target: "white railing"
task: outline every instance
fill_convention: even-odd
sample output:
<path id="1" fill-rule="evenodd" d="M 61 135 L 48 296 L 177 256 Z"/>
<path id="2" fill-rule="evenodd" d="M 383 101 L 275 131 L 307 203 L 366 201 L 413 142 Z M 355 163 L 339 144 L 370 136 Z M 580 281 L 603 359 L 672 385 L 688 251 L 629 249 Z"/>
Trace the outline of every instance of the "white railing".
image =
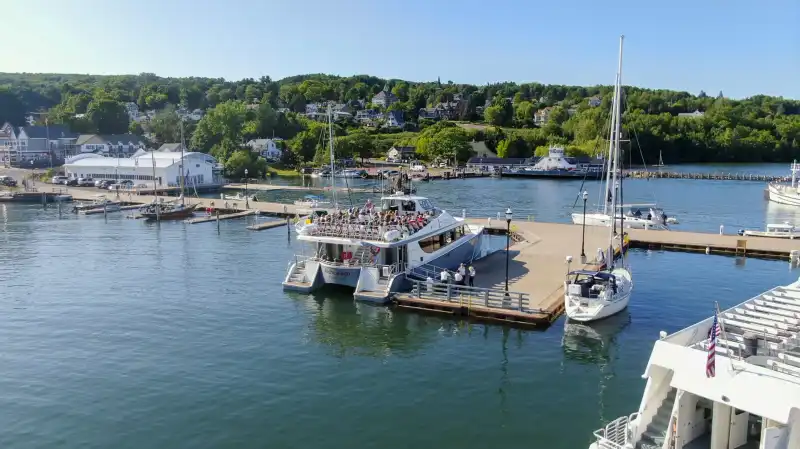
<path id="1" fill-rule="evenodd" d="M 479 306 L 498 309 L 512 310 L 527 313 L 546 313 L 542 309 L 530 307 L 530 297 L 529 293 L 513 292 L 507 292 L 501 289 L 491 289 L 466 286 L 448 283 L 431 283 L 412 279 L 411 295 L 424 299 L 429 299 L 457 303 L 465 307 L 472 307 Z"/>
<path id="2" fill-rule="evenodd" d="M 612 421 L 604 427 L 593 432 L 596 439 L 598 448 L 603 449 L 628 449 L 633 447 L 630 437 L 629 426 L 632 417 L 638 414 L 632 414 L 632 415 L 620 417 Z"/>

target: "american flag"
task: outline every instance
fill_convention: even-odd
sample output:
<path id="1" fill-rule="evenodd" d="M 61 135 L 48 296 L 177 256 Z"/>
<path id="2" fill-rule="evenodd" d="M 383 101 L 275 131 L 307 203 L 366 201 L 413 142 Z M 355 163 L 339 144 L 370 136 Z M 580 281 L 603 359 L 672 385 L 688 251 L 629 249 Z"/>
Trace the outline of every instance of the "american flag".
<path id="1" fill-rule="evenodd" d="M 706 369 L 706 375 L 708 378 L 715 377 L 715 365 L 716 343 L 717 337 L 719 337 L 721 332 L 716 311 L 715 310 L 714 318 L 711 329 L 709 331 L 709 340 L 710 338 L 708 349 Z"/>

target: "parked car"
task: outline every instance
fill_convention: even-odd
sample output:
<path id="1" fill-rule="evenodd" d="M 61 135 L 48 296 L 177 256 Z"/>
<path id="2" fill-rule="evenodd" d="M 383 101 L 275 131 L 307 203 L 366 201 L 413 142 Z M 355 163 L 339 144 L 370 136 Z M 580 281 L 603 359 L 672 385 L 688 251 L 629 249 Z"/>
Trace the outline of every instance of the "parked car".
<path id="1" fill-rule="evenodd" d="M 54 184 L 63 184 L 70 178 L 68 178 L 65 176 L 55 176 L 51 179 L 51 183 Z"/>
<path id="2" fill-rule="evenodd" d="M 95 181 L 91 178 L 78 178 L 78 185 L 82 187 L 90 187 L 95 186 Z"/>
<path id="3" fill-rule="evenodd" d="M 15 179 L 14 179 L 9 176 L 0 176 L 0 185 L 6 186 L 9 187 L 16 187 L 17 183 Z"/>
<path id="4" fill-rule="evenodd" d="M 447 164 L 445 163 L 439 163 L 439 168 L 447 168 Z"/>
<path id="5" fill-rule="evenodd" d="M 63 182 L 64 185 L 71 186 L 77 186 L 79 185 L 78 180 L 78 178 L 69 178 Z"/>
<path id="6" fill-rule="evenodd" d="M 96 183 L 96 187 L 97 187 L 101 189 L 108 189 L 108 186 L 113 183 L 112 181 L 108 180 L 101 180 Z"/>
<path id="7" fill-rule="evenodd" d="M 100 188 L 102 188 L 102 184 L 105 182 L 108 182 L 105 180 L 99 179 L 94 181 L 94 186 Z"/>
<path id="8" fill-rule="evenodd" d="M 119 182 L 120 186 L 121 184 L 121 188 L 129 189 L 133 187 L 134 183 L 132 180 L 124 180 Z"/>

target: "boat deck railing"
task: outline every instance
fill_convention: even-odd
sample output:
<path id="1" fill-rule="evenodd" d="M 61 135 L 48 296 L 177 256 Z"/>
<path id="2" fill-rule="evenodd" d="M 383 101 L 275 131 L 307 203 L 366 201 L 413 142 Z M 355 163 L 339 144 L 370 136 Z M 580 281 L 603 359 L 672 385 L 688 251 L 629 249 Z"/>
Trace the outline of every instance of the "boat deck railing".
<path id="1" fill-rule="evenodd" d="M 542 309 L 530 307 L 530 297 L 529 293 L 513 292 L 497 289 L 472 287 L 450 283 L 439 283 L 416 280 L 411 279 L 412 283 L 411 295 L 423 299 L 456 303 L 464 307 L 481 307 L 510 310 L 528 313 L 546 313 Z"/>
<path id="2" fill-rule="evenodd" d="M 734 360 L 738 360 L 790 375 L 800 377 L 800 288 L 790 287 L 777 287 L 745 302 L 718 313 L 719 332 L 716 338 L 716 353 Z M 707 351 L 710 346 L 710 331 L 713 319 L 710 318 L 700 323 L 670 336 L 664 340 L 680 344 L 683 340 L 689 348 Z"/>
<path id="3" fill-rule="evenodd" d="M 603 449 L 628 449 L 633 447 L 631 426 L 638 418 L 639 413 L 634 413 L 630 415 L 620 417 L 612 421 L 604 427 L 593 432 L 597 442 L 597 447 Z"/>
<path id="4" fill-rule="evenodd" d="M 418 223 L 379 225 L 367 223 L 360 223 L 356 221 L 328 222 L 314 222 L 315 227 L 311 229 L 308 235 L 314 236 L 339 237 L 362 240 L 383 241 L 390 241 L 385 238 L 386 233 L 390 231 L 398 231 L 403 239 L 418 232 L 431 221 L 425 220 L 424 222 Z"/>

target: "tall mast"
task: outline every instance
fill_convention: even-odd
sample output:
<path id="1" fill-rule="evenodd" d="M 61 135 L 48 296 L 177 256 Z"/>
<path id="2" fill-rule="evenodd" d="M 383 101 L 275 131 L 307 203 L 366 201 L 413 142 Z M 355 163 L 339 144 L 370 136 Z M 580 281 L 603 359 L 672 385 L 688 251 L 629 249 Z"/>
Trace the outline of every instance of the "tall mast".
<path id="1" fill-rule="evenodd" d="M 335 168 L 335 161 L 333 141 L 333 123 L 332 108 L 330 102 L 329 102 L 327 107 L 327 111 L 329 123 L 329 141 L 330 155 L 331 177 L 331 187 L 333 198 L 334 208 L 338 208 L 338 205 L 336 197 Z"/>
<path id="2" fill-rule="evenodd" d="M 180 121 L 181 159 L 179 166 L 181 171 L 180 180 L 180 195 L 182 204 L 185 205 L 184 192 L 184 185 L 185 183 L 184 178 L 185 174 L 184 159 L 184 137 L 183 120 L 183 116 L 181 116 Z"/>
<path id="3" fill-rule="evenodd" d="M 612 225 L 609 229 L 609 256 L 607 264 L 609 268 L 613 268 L 614 260 L 614 250 L 613 246 L 617 213 L 617 179 L 619 159 L 621 116 L 621 97 L 622 75 L 622 66 L 623 46 L 624 36 L 620 36 L 619 59 L 618 65 L 617 82 L 615 87 L 614 104 L 614 116 L 613 120 L 614 126 L 612 143 L 611 143 L 613 158 L 611 201 L 611 211 Z"/>
<path id="4" fill-rule="evenodd" d="M 608 208 L 610 200 L 609 195 L 611 191 L 614 187 L 612 183 L 612 172 L 614 144 L 614 133 L 616 125 L 616 120 L 617 104 L 616 100 L 617 96 L 617 85 L 619 78 L 619 74 L 615 77 L 614 94 L 612 102 L 611 121 L 609 132 L 609 147 L 606 162 L 606 177 L 605 188 L 601 195 L 603 204 L 603 214 L 613 216 L 615 211 L 609 211 Z"/>
<path id="5" fill-rule="evenodd" d="M 154 190 L 154 198 L 155 196 L 154 204 L 154 208 L 156 212 L 156 220 L 160 222 L 160 208 L 157 189 L 156 164 L 155 160 L 154 151 L 150 151 L 151 157 L 153 174 Z"/>

